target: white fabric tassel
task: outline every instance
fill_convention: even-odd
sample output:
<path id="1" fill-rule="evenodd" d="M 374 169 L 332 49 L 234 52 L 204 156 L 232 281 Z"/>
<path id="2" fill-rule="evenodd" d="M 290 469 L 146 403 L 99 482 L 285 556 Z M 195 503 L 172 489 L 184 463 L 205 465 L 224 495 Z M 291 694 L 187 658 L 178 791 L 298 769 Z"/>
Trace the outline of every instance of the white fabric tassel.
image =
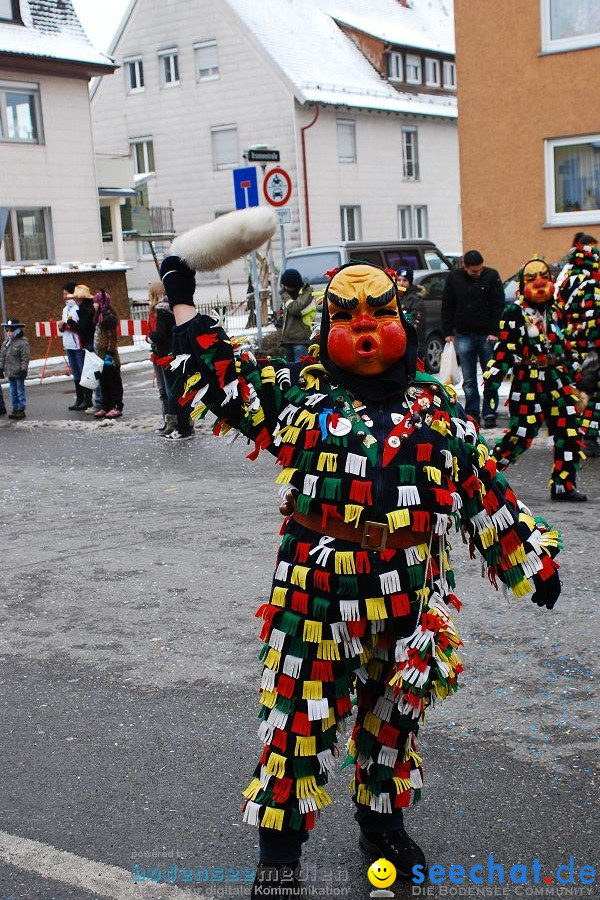
<path id="1" fill-rule="evenodd" d="M 543 566 L 543 564 L 539 557 L 534 552 L 530 552 L 527 556 L 525 561 L 521 564 L 525 575 L 530 578 L 537 573 Z"/>
<path id="2" fill-rule="evenodd" d="M 343 645 L 344 653 L 347 658 L 358 656 L 362 653 L 363 649 L 362 644 L 358 637 L 354 637 L 348 641 L 344 641 Z"/>
<path id="3" fill-rule="evenodd" d="M 367 457 L 357 455 L 352 453 L 347 454 L 345 469 L 346 473 L 364 477 L 366 474 Z"/>
<path id="4" fill-rule="evenodd" d="M 418 551 L 417 547 L 413 546 L 414 547 L 409 547 L 404 550 L 405 554 L 406 560 L 407 565 L 417 565 L 421 561 L 421 557 Z"/>
<path id="5" fill-rule="evenodd" d="M 327 399 L 327 395 L 320 393 L 316 393 L 304 400 L 304 405 L 309 407 L 317 405 L 321 400 Z"/>
<path id="6" fill-rule="evenodd" d="M 260 684 L 260 688 L 263 690 L 272 691 L 275 687 L 275 672 L 269 668 L 265 667 L 263 671 Z"/>
<path id="7" fill-rule="evenodd" d="M 385 593 L 389 594 L 401 592 L 402 588 L 398 572 L 395 570 L 386 573 L 382 573 L 379 577 L 380 578 L 381 590 Z"/>
<path id="8" fill-rule="evenodd" d="M 269 642 L 269 646 L 281 652 L 286 637 L 286 633 L 278 629 L 273 628 L 270 636 Z"/>
<path id="9" fill-rule="evenodd" d="M 360 666 L 354 673 L 357 678 L 364 684 L 368 681 L 368 674 L 364 666 Z"/>
<path id="10" fill-rule="evenodd" d="M 307 700 L 308 717 L 310 721 L 318 721 L 329 718 L 329 704 L 327 698 L 319 700 Z"/>
<path id="11" fill-rule="evenodd" d="M 266 767 L 264 764 L 261 768 L 259 778 L 261 785 L 264 789 L 268 789 L 269 782 L 272 776 L 267 772 Z"/>
<path id="12" fill-rule="evenodd" d="M 405 639 L 400 639 L 396 642 L 395 651 L 395 658 L 396 662 L 406 662 L 408 658 L 407 648 Z"/>
<path id="13" fill-rule="evenodd" d="M 393 702 L 383 697 L 379 697 L 373 709 L 373 714 L 383 720 L 389 722 L 394 706 Z"/>
<path id="14" fill-rule="evenodd" d="M 169 366 L 170 370 L 174 371 L 182 366 L 185 371 L 185 365 L 190 358 L 191 354 L 179 354 L 172 360 Z"/>
<path id="15" fill-rule="evenodd" d="M 350 636 L 346 622 L 337 622 L 331 624 L 331 628 L 332 638 L 338 643 L 350 640 Z"/>
<path id="16" fill-rule="evenodd" d="M 356 598 L 351 600 L 340 600 L 340 612 L 344 621 L 358 621 L 360 618 L 360 613 L 359 602 Z"/>
<path id="17" fill-rule="evenodd" d="M 491 516 L 492 521 L 498 530 L 502 529 L 504 527 L 510 528 L 514 523 L 514 519 L 512 514 L 506 505 L 503 505 L 495 512 Z"/>
<path id="18" fill-rule="evenodd" d="M 334 550 L 334 546 L 327 546 L 333 543 L 334 539 L 333 538 L 324 536 L 320 540 L 318 544 L 309 551 L 310 556 L 316 556 L 315 563 L 319 566 L 325 567 L 330 555 Z"/>
<path id="19" fill-rule="evenodd" d="M 482 510 L 470 519 L 476 530 L 479 535 L 484 529 L 494 526 L 492 520 L 486 511 Z"/>
<path id="20" fill-rule="evenodd" d="M 225 385 L 223 389 L 225 394 L 224 398 L 221 405 L 223 406 L 229 402 L 237 397 L 239 392 L 239 384 L 237 378 Z"/>
<path id="21" fill-rule="evenodd" d="M 280 581 L 285 582 L 288 580 L 288 576 L 290 565 L 291 564 L 284 561 L 280 561 L 275 572 L 274 579 Z"/>
<path id="22" fill-rule="evenodd" d="M 398 487 L 398 507 L 404 507 L 417 505 L 421 502 L 418 490 L 414 485 L 403 485 Z"/>
<path id="23" fill-rule="evenodd" d="M 309 796 L 299 799 L 299 811 L 301 814 L 305 814 L 309 812 L 316 812 L 318 808 L 315 798 L 311 794 Z"/>
<path id="24" fill-rule="evenodd" d="M 303 493 L 309 496 L 314 498 L 316 495 L 316 487 L 318 480 L 318 476 L 310 474 L 306 474 L 304 479 L 303 488 Z"/>
<path id="25" fill-rule="evenodd" d="M 414 789 L 418 789 L 423 787 L 423 781 L 422 776 L 420 771 L 417 767 L 416 769 L 411 770 L 410 776 L 410 780 L 411 784 Z"/>
<path id="26" fill-rule="evenodd" d="M 273 708 L 270 712 L 267 718 L 267 722 L 275 728 L 284 729 L 286 726 L 289 715 L 275 708 Z"/>
<path id="27" fill-rule="evenodd" d="M 255 826 L 259 826 L 260 822 L 259 817 L 261 806 L 253 801 L 248 801 L 246 804 L 243 815 L 243 822 Z"/>
<path id="28" fill-rule="evenodd" d="M 532 547 L 534 552 L 538 554 L 538 555 L 542 553 L 542 542 L 541 544 L 542 535 L 539 529 L 535 529 L 527 538 L 527 543 Z"/>
<path id="29" fill-rule="evenodd" d="M 291 655 L 286 655 L 284 659 L 282 669 L 285 674 L 295 679 L 299 678 L 302 666 L 303 660 L 302 658 Z"/>
<path id="30" fill-rule="evenodd" d="M 453 501 L 452 508 L 452 512 L 456 512 L 462 508 L 463 504 L 462 498 L 460 496 L 457 492 L 452 492 L 451 496 Z"/>
<path id="31" fill-rule="evenodd" d="M 194 397 L 191 406 L 193 410 L 203 404 L 202 402 L 203 398 L 209 389 L 210 385 L 208 384 L 200 389 Z"/>
<path id="32" fill-rule="evenodd" d="M 434 531 L 436 535 L 442 535 L 446 533 L 448 529 L 449 521 L 449 515 L 442 513 L 435 513 L 435 520 Z"/>
<path id="33" fill-rule="evenodd" d="M 319 761 L 320 769 L 320 774 L 327 772 L 333 773 L 334 769 L 334 758 L 331 750 L 327 749 L 318 753 L 317 757 Z"/>
<path id="34" fill-rule="evenodd" d="M 444 457 L 444 464 L 446 469 L 453 469 L 453 459 L 451 451 L 444 449 L 440 451 L 442 456 Z"/>
<path id="35" fill-rule="evenodd" d="M 451 420 L 455 427 L 456 431 L 456 435 L 459 440 L 463 440 L 465 435 L 465 427 L 466 423 L 461 419 L 454 417 Z"/>
<path id="36" fill-rule="evenodd" d="M 395 748 L 388 747 L 384 745 L 380 749 L 377 760 L 378 764 L 391 768 L 395 767 L 398 755 L 398 750 Z"/>
<path id="37" fill-rule="evenodd" d="M 270 744 L 272 740 L 275 728 L 265 720 L 261 722 L 258 731 L 258 736 L 261 742 L 265 744 Z"/>
<path id="38" fill-rule="evenodd" d="M 281 423 L 285 422 L 289 425 L 299 409 L 300 408 L 292 404 L 288 404 L 280 413 L 277 420 Z"/>
<path id="39" fill-rule="evenodd" d="M 371 809 L 379 813 L 392 813 L 392 807 L 389 793 L 383 793 L 378 796 L 373 796 L 370 805 Z"/>

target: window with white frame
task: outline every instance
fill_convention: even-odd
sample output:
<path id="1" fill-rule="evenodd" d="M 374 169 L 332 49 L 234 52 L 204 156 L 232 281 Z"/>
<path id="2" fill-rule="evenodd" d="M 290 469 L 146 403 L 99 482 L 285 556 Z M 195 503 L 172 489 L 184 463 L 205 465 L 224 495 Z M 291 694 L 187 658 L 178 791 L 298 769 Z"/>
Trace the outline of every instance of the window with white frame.
<path id="1" fill-rule="evenodd" d="M 439 60 L 432 58 L 425 58 L 425 83 L 429 86 L 440 87 L 440 64 Z"/>
<path id="2" fill-rule="evenodd" d="M 341 239 L 344 241 L 351 241 L 362 239 L 361 217 L 361 210 L 360 206 L 340 206 L 341 226 Z"/>
<path id="3" fill-rule="evenodd" d="M 455 90 L 456 88 L 456 66 L 454 62 L 444 61 L 443 64 L 443 86 L 448 89 Z"/>
<path id="4" fill-rule="evenodd" d="M 600 5 L 597 0 L 541 0 L 542 51 L 553 52 L 565 51 L 582 48 L 600 46 Z"/>
<path id="5" fill-rule="evenodd" d="M 387 53 L 386 57 L 387 63 L 387 76 L 390 81 L 403 81 L 403 65 L 402 54 L 399 52 L 393 51 Z"/>
<path id="6" fill-rule="evenodd" d="M 420 205 L 414 207 L 414 238 L 428 238 L 428 217 L 427 206 Z"/>
<path id="7" fill-rule="evenodd" d="M 211 132 L 213 163 L 213 168 L 216 170 L 236 167 L 239 161 L 238 134 L 236 125 L 230 125 L 216 126 L 211 128 Z"/>
<path id="8" fill-rule="evenodd" d="M 46 208 L 10 208 L 3 242 L 4 258 L 6 262 L 15 263 L 35 263 L 50 262 L 53 254 L 50 210 Z"/>
<path id="9" fill-rule="evenodd" d="M 407 54 L 405 60 L 405 79 L 408 84 L 422 84 L 422 61 L 420 56 L 411 54 Z"/>
<path id="10" fill-rule="evenodd" d="M 138 138 L 129 142 L 134 165 L 134 171 L 135 175 L 143 175 L 155 172 L 155 167 L 153 143 L 152 138 Z"/>
<path id="11" fill-rule="evenodd" d="M 356 124 L 354 120 L 346 119 L 337 119 L 337 126 L 338 160 L 345 163 L 355 163 L 357 158 L 356 153 Z"/>
<path id="12" fill-rule="evenodd" d="M 143 61 L 142 57 L 137 57 L 124 60 L 124 66 L 126 78 L 127 88 L 130 93 L 143 91 L 144 87 L 144 80 Z"/>
<path id="13" fill-rule="evenodd" d="M 413 237 L 412 228 L 412 208 L 408 205 L 398 206 L 398 232 L 400 239 L 410 239 Z"/>
<path id="14" fill-rule="evenodd" d="M 545 141 L 547 222 L 551 224 L 596 224 L 600 213 L 600 133 L 583 137 L 565 138 Z"/>
<path id="15" fill-rule="evenodd" d="M 154 241 L 153 246 L 147 241 L 137 241 L 136 244 L 138 261 L 150 261 L 155 259 L 162 260 L 168 253 L 170 242 Z M 152 249 L 154 249 L 154 254 L 152 253 Z"/>
<path id="16" fill-rule="evenodd" d="M 5 21 L 21 23 L 22 22 L 19 8 L 19 0 L 0 0 L 0 21 Z"/>
<path id="17" fill-rule="evenodd" d="M 41 108 L 39 86 L 35 84 L 21 84 L 17 82 L 0 82 L 0 141 L 7 141 L 37 143 L 43 143 Z"/>
<path id="18" fill-rule="evenodd" d="M 197 81 L 215 80 L 219 78 L 219 71 L 218 50 L 216 40 L 208 40 L 194 44 L 194 51 L 196 75 Z"/>
<path id="19" fill-rule="evenodd" d="M 428 210 L 426 205 L 401 205 L 397 207 L 398 225 L 398 234 L 401 239 L 428 238 Z"/>
<path id="20" fill-rule="evenodd" d="M 161 71 L 161 84 L 165 87 L 179 84 L 179 75 L 178 52 L 176 47 L 171 49 L 160 51 L 158 55 L 159 56 Z"/>
<path id="21" fill-rule="evenodd" d="M 403 167 L 403 178 L 406 180 L 419 180 L 418 136 L 416 127 L 404 127 L 402 131 Z"/>

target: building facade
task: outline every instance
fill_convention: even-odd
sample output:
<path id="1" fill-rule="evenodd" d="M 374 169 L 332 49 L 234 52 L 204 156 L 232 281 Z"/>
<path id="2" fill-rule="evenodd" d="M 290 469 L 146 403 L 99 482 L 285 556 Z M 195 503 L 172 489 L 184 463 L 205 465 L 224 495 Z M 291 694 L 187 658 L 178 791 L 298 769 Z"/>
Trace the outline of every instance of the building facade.
<path id="1" fill-rule="evenodd" d="M 174 229 L 179 233 L 235 208 L 232 170 L 245 164 L 244 150 L 260 144 L 280 151 L 280 164 L 291 177 L 290 222 L 284 226 L 286 248 L 354 238 L 430 237 L 443 248 L 454 251 L 461 243 L 453 29 L 445 0 L 427 0 L 434 12 L 428 19 L 397 0 L 376 0 L 366 20 L 358 2 L 336 3 L 323 0 L 222 0 L 136 0 L 131 4 L 110 51 L 121 69 L 112 77 L 99 80 L 91 95 L 96 153 L 107 157 L 132 156 L 136 183 L 146 209 L 172 210 Z M 129 280 L 133 288 L 144 288 L 156 273 L 144 242 L 126 241 L 127 261 L 134 267 Z M 224 296 L 232 284 L 245 285 L 247 272 L 238 264 L 198 280 Z M 281 250 L 277 236 L 271 250 L 279 267 Z M 154 247 L 161 256 L 169 244 L 157 241 Z M 259 187 L 265 171 L 258 168 Z"/>
<path id="2" fill-rule="evenodd" d="M 505 0 L 501 3 L 472 3 L 467 0 L 455 0 L 462 208 L 465 249 L 477 247 L 505 279 L 535 252 L 552 262 L 561 259 L 572 244 L 574 233 L 583 229 L 600 239 L 600 112 L 596 84 L 600 61 L 600 4 L 595 0 Z"/>

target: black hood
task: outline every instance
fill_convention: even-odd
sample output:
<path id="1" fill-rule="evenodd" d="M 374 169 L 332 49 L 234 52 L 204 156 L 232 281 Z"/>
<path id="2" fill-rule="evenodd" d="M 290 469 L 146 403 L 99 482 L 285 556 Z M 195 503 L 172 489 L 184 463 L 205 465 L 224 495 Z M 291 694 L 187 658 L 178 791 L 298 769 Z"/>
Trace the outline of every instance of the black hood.
<path id="1" fill-rule="evenodd" d="M 398 362 L 381 374 L 370 376 L 361 376 L 340 368 L 330 359 L 327 347 L 330 323 L 327 300 L 328 286 L 324 293 L 320 331 L 319 361 L 336 382 L 348 388 L 358 397 L 373 401 L 385 400 L 386 398 L 404 390 L 415 376 L 417 360 L 418 340 L 416 328 L 407 320 L 398 303 L 401 321 L 406 332 L 407 342 L 405 354 Z M 338 271 L 351 265 L 368 265 L 364 263 L 352 262 L 341 267 Z M 386 276 L 395 284 L 387 271 Z"/>

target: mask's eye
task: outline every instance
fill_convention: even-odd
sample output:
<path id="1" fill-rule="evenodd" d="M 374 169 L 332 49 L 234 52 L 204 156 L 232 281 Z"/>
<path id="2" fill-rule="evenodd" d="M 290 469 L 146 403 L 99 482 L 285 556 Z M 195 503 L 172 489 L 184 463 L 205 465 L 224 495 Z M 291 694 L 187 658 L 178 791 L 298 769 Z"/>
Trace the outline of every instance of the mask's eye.
<path id="1" fill-rule="evenodd" d="M 330 314 L 330 318 L 331 322 L 346 321 L 352 321 L 352 314 L 347 311 L 337 311 Z"/>
<path id="2" fill-rule="evenodd" d="M 397 308 L 393 307 L 386 307 L 384 308 L 374 310 L 373 315 L 377 318 L 383 317 L 392 318 L 399 318 Z"/>

